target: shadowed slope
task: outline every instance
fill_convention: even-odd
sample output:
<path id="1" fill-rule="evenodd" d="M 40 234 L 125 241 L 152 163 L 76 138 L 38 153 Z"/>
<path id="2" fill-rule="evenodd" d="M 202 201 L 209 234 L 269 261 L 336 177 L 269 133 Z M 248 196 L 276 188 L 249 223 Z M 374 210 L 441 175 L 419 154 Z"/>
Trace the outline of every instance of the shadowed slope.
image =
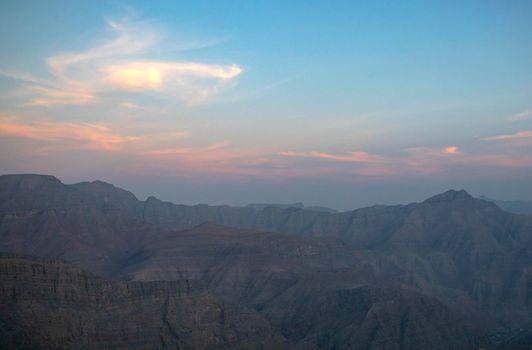
<path id="1" fill-rule="evenodd" d="M 28 175 L 7 175 L 0 178 L 0 250 L 28 254 L 59 258 L 78 263 L 82 266 L 101 275 L 112 276 L 114 269 L 121 265 L 121 260 L 146 242 L 167 233 L 163 230 L 141 221 L 129 210 L 122 208 L 117 204 L 131 203 L 133 208 L 138 200 L 130 193 L 110 185 L 97 182 L 90 185 L 90 191 L 85 185 L 67 186 L 52 176 Z"/>
<path id="2" fill-rule="evenodd" d="M 315 348 L 414 349 L 422 348 L 443 349 L 453 348 L 468 349 L 476 343 L 479 330 L 466 325 L 462 314 L 434 298 L 405 288 L 393 281 L 380 278 L 375 266 L 369 261 L 358 257 L 357 253 L 337 239 L 321 237 L 307 237 L 229 228 L 207 223 L 190 230 L 174 233 L 146 247 L 133 256 L 128 265 L 127 276 L 137 280 L 149 280 L 191 278 L 204 280 L 209 290 L 229 302 L 248 306 L 260 312 L 289 340 L 291 347 L 309 349 Z"/>
<path id="3" fill-rule="evenodd" d="M 119 282 L 103 280 L 63 262 L 0 253 L 0 348 L 24 348 L 57 349 L 77 348 L 92 349 L 200 349 L 247 348 L 278 349 L 283 347 L 282 338 L 276 335 L 266 322 L 249 310 L 237 309 L 220 302 L 203 288 L 200 283 L 193 281 L 153 282 Z"/>

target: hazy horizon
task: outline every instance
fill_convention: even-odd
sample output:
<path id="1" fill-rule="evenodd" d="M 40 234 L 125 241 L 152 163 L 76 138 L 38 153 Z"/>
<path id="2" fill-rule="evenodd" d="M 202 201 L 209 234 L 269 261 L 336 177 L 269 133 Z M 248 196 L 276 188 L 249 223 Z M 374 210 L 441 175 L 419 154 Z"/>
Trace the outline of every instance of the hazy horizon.
<path id="1" fill-rule="evenodd" d="M 193 205 L 226 205 L 238 207 L 253 204 L 289 205 L 301 203 L 306 207 L 325 207 L 340 211 L 346 211 L 378 205 L 403 205 L 423 201 L 429 198 L 451 190 L 464 190 L 474 197 L 487 200 L 504 201 L 528 201 L 521 198 L 504 198 L 492 197 L 470 191 L 466 188 L 442 188 L 435 192 L 428 192 L 434 188 L 424 188 L 426 193 L 417 196 L 410 193 L 397 193 L 392 196 L 384 189 L 377 190 L 372 188 L 366 189 L 366 192 L 360 192 L 361 196 L 353 198 L 344 203 L 361 203 L 352 205 L 338 206 L 341 202 L 336 201 L 329 205 L 325 202 L 316 201 L 316 197 L 305 197 L 311 201 L 305 201 L 295 198 L 291 199 L 290 195 L 278 196 L 280 192 L 272 194 L 264 193 L 262 198 L 255 198 L 256 190 L 247 196 L 242 196 L 247 188 L 240 183 L 234 185 L 234 187 L 216 192 L 208 189 L 207 194 L 197 187 L 187 186 L 182 187 L 169 184 L 148 185 L 144 188 L 141 184 L 133 184 L 129 187 L 119 183 L 97 179 L 81 179 L 68 181 L 51 174 L 39 174 L 27 173 L 25 174 L 0 174 L 1 175 L 24 175 L 53 176 L 66 185 L 71 185 L 83 182 L 92 182 L 101 181 L 130 192 L 142 201 L 152 196 L 158 199 L 176 204 Z M 233 196 L 227 195 L 234 190 L 242 192 Z M 347 189 L 343 187 L 336 190 L 345 194 Z M 195 201 L 195 199 L 204 195 L 205 200 Z M 392 197 L 405 199 L 395 201 L 389 200 Z M 372 202 L 372 200 L 379 197 L 381 201 Z M 275 200 L 278 198 L 286 198 L 281 201 Z M 239 200 L 234 197 L 241 197 Z"/>
<path id="2" fill-rule="evenodd" d="M 334 2 L 229 2 L 200 1 L 172 3 L 65 1 L 33 2 L 3 1 L 0 5 L 0 173 L 39 173 L 55 175 L 65 183 L 102 180 L 133 192 L 142 200 L 150 195 L 176 203 L 191 204 L 303 203 L 345 210 L 376 204 L 395 204 L 419 201 L 450 189 L 464 189 L 473 195 L 505 200 L 532 200 L 532 44 L 531 1 L 487 2 L 483 1 L 431 3 L 420 2 L 374 3 Z"/>

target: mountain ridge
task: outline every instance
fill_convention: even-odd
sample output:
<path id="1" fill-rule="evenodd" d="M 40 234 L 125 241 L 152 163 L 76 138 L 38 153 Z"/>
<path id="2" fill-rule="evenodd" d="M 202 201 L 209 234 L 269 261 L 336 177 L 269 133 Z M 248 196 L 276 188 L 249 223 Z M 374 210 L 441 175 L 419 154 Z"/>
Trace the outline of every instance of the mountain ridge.
<path id="1" fill-rule="evenodd" d="M 363 287 L 378 294 L 377 284 L 418 311 L 416 320 L 431 319 L 430 311 L 413 301 L 416 295 L 462 324 L 479 323 L 479 337 L 484 331 L 491 334 L 501 328 L 518 329 L 531 321 L 532 312 L 532 218 L 507 213 L 492 203 L 472 197 L 465 190 L 452 190 L 433 196 L 422 202 L 403 205 L 368 207 L 342 213 L 326 213 L 294 208 L 267 207 L 261 210 L 240 207 L 199 205 L 189 206 L 160 201 L 152 196 L 141 202 L 132 193 L 102 182 L 85 182 L 65 186 L 56 178 L 27 175 L 0 177 L 0 250 L 64 259 L 105 277 L 150 281 L 192 279 L 206 284 L 208 291 L 229 303 L 242 304 L 260 314 L 295 345 L 304 343 L 341 348 L 353 340 L 340 334 L 357 332 L 370 324 L 357 323 L 347 315 L 342 316 L 343 327 L 334 326 L 334 311 L 342 305 L 358 305 L 362 309 L 369 305 Z M 382 312 L 405 316 L 407 309 L 383 307 Z M 391 337 L 399 336 L 395 329 L 400 323 L 392 321 L 381 329 L 389 329 Z M 316 310 L 330 317 L 323 323 L 307 323 L 306 319 L 318 320 Z M 357 341 L 368 341 L 369 330 L 361 333 Z M 462 330 L 456 329 L 456 337 L 466 343 Z M 378 303 L 385 305 L 393 300 L 383 296 Z M 374 317 L 384 317 L 380 310 Z M 291 328 L 295 324 L 304 328 Z"/>

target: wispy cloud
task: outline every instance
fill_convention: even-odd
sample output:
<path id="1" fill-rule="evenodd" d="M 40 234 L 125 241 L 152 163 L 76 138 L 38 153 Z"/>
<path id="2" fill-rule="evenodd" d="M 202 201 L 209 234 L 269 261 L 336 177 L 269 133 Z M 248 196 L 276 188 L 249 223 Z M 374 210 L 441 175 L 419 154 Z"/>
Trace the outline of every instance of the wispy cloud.
<path id="1" fill-rule="evenodd" d="M 408 154 L 417 158 L 431 158 L 435 157 L 438 158 L 450 156 L 457 155 L 461 153 L 457 146 L 447 146 L 445 147 L 434 148 L 428 147 L 423 147 L 409 148 L 405 150 Z"/>
<path id="2" fill-rule="evenodd" d="M 389 153 L 376 154 L 362 151 L 337 153 L 326 150 L 302 151 L 281 151 L 275 147 L 255 147 L 236 145 L 229 140 L 212 141 L 189 138 L 190 134 L 185 131 L 159 127 L 149 129 L 142 125 L 125 128 L 119 123 L 89 123 L 57 121 L 42 119 L 33 119 L 28 116 L 0 115 L 0 136 L 38 142 L 27 142 L 28 147 L 34 147 L 33 153 L 46 157 L 55 157 L 66 151 L 74 155 L 76 151 L 90 151 L 130 160 L 124 169 L 140 171 L 144 168 L 161 173 L 173 172 L 193 177 L 197 175 L 244 176 L 274 179 L 298 177 L 323 177 L 352 176 L 358 179 L 385 179 L 414 176 L 452 176 L 459 168 L 461 173 L 477 169 L 493 170 L 527 168 L 532 166 L 532 155 L 512 153 L 512 149 L 494 144 L 490 152 L 472 149 L 464 150 L 455 145 L 409 148 Z M 136 106 L 127 106 L 124 108 L 136 108 Z"/>
<path id="3" fill-rule="evenodd" d="M 295 157 L 304 159 L 309 158 L 330 162 L 343 163 L 346 165 L 353 163 L 354 167 L 348 168 L 339 165 L 335 172 L 351 173 L 371 177 L 385 177 L 403 175 L 410 173 L 419 174 L 432 174 L 440 172 L 445 168 L 440 165 L 444 163 L 450 164 L 451 159 L 464 155 L 457 146 L 447 146 L 445 147 L 436 148 L 422 147 L 405 149 L 402 154 L 388 155 L 384 155 L 372 154 L 360 151 L 340 154 L 319 151 L 305 152 L 298 152 L 290 151 L 280 152 L 279 155 L 285 157 Z"/>
<path id="4" fill-rule="evenodd" d="M 509 141 L 521 139 L 525 139 L 532 138 L 532 131 L 522 131 L 511 134 L 498 135 L 494 136 L 488 137 L 483 138 L 483 140 L 488 141 Z"/>
<path id="5" fill-rule="evenodd" d="M 25 123 L 12 118 L 8 119 L 4 119 L 0 121 L 0 134 L 7 136 L 18 137 L 41 141 L 50 141 L 55 142 L 74 141 L 79 143 L 79 148 L 84 149 L 108 151 L 124 147 L 125 144 L 141 139 L 137 136 L 122 135 L 112 131 L 106 126 L 101 124 L 79 123 L 38 122 L 26 123 Z"/>
<path id="6" fill-rule="evenodd" d="M 169 140 L 171 141 L 189 136 L 186 131 L 169 131 L 158 133 L 134 135 L 130 135 L 119 132 L 117 128 L 107 124 L 99 123 L 59 122 L 46 120 L 26 121 L 20 118 L 12 116 L 0 116 L 0 135 L 40 141 L 46 142 L 60 150 L 65 149 L 91 150 L 105 152 L 112 152 L 121 151 L 134 152 L 140 149 L 153 146 Z"/>
<path id="7" fill-rule="evenodd" d="M 51 79 L 47 79 L 20 72 L 0 71 L 0 74 L 25 82 L 25 91 L 31 105 L 50 106 L 62 104 L 86 104 L 99 102 L 106 94 L 113 92 L 134 93 L 149 92 L 153 96 L 189 103 L 201 102 L 217 94 L 242 72 L 242 68 L 235 64 L 227 65 L 175 60 L 154 60 L 149 58 L 154 56 L 158 49 L 160 33 L 152 26 L 145 22 L 125 18 L 120 20 L 107 22 L 115 37 L 82 51 L 53 55 L 46 60 Z"/>
<path id="8" fill-rule="evenodd" d="M 532 119 L 532 111 L 528 110 L 529 111 L 523 111 L 515 114 L 511 116 L 508 120 L 511 121 L 520 121 L 525 120 Z"/>
<path id="9" fill-rule="evenodd" d="M 170 148 L 154 149 L 143 152 L 143 155 L 150 157 L 157 157 L 180 156 L 185 156 L 191 160 L 193 160 L 194 155 L 199 159 L 211 158 L 209 156 L 210 154 L 214 158 L 218 158 L 214 152 L 225 148 L 232 142 L 228 141 L 219 141 L 221 142 L 216 142 L 203 147 L 178 147 Z"/>
<path id="10" fill-rule="evenodd" d="M 365 163 L 375 163 L 380 162 L 383 160 L 380 156 L 370 154 L 366 152 L 359 151 L 346 153 L 347 154 L 337 154 L 318 151 L 304 152 L 284 151 L 279 153 L 279 155 L 287 157 L 314 158 L 322 159 L 332 161 L 342 162 Z"/>
<path id="11" fill-rule="evenodd" d="M 311 163 L 312 172 L 320 174 L 351 174 L 368 178 L 385 178 L 419 176 L 451 176 L 458 168 L 464 171 L 475 169 L 507 169 L 520 168 L 532 166 L 532 156 L 503 153 L 493 153 L 465 152 L 455 145 L 440 147 L 424 147 L 408 148 L 393 154 L 370 154 L 366 152 L 354 152 L 342 154 L 337 154 L 319 151 L 307 152 L 289 151 L 279 152 L 278 155 L 285 158 L 299 158 L 303 161 L 311 159 L 315 160 Z M 305 164 L 301 162 L 293 166 L 306 169 Z M 324 162 L 316 164 L 315 159 Z"/>

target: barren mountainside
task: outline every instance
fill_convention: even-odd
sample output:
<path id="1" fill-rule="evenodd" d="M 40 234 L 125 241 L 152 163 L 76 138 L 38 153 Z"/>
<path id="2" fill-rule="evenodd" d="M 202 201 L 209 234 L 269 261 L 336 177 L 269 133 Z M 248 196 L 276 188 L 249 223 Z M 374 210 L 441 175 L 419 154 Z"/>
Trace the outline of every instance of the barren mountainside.
<path id="1" fill-rule="evenodd" d="M 206 291 L 199 281 L 135 282 L 124 282 L 103 280 L 72 265 L 59 261 L 8 254 L 0 254 L 0 349 L 26 349 L 30 348 L 47 349 L 81 348 L 88 349 L 193 349 L 254 348 L 277 349 L 283 346 L 283 339 L 276 335 L 269 325 L 254 312 L 231 307 L 222 303 Z"/>
<path id="2" fill-rule="evenodd" d="M 464 191 L 448 191 L 421 202 L 406 205 L 369 207 L 341 213 L 307 210 L 303 207 L 256 206 L 240 207 L 198 205 L 188 206 L 163 202 L 153 197 L 141 202 L 132 193 L 100 181 L 64 185 L 54 177 L 37 175 L 0 175 L 0 251 L 64 259 L 98 275 L 123 281 L 102 280 L 78 269 L 76 273 L 88 277 L 96 287 L 69 304 L 66 319 L 80 325 L 73 342 L 92 334 L 98 339 L 100 330 L 95 324 L 105 324 L 107 315 L 100 306 L 137 298 L 138 288 L 158 291 L 145 296 L 149 307 L 135 305 L 135 313 L 120 315 L 121 328 L 141 327 L 142 319 L 162 322 L 147 310 L 161 310 L 161 295 L 170 295 L 172 301 L 185 284 L 194 287 L 186 304 L 176 299 L 175 308 L 202 311 L 201 305 L 218 305 L 218 311 L 200 315 L 213 329 L 197 327 L 217 346 L 257 345 L 312 349 L 436 349 L 505 348 L 526 348 L 531 345 L 529 327 L 532 322 L 532 218 L 506 212 L 490 202 L 474 198 Z M 23 271 L 2 276 L 21 295 L 16 306 L 9 297 L 11 287 L 3 289 L 4 302 L 11 318 L 1 324 L 9 335 L 45 325 L 29 323 L 33 297 L 42 308 L 42 315 L 55 312 L 57 305 L 34 291 L 44 276 Z M 161 349 L 166 345 L 152 342 L 156 330 L 126 338 Z M 58 274 L 75 268 L 65 264 L 37 259 L 40 263 L 63 267 Z M 111 344 L 128 347 L 117 338 L 118 328 L 112 328 Z M 74 310 L 92 310 L 88 319 L 77 319 Z M 180 336 L 185 348 L 197 340 Z M 4 263 L 13 268 L 13 256 L 3 256 Z M 84 278 L 68 278 L 69 283 L 83 284 Z M 219 312 L 234 317 L 220 323 Z M 68 325 L 57 320 L 58 328 L 64 329 Z M 187 325 L 182 330 L 197 331 L 194 327 Z M 25 276 L 23 281 L 13 279 L 18 274 Z M 54 286 L 55 282 L 46 280 L 44 286 Z M 44 341 L 36 331 L 36 343 Z M 245 327 L 261 331 L 262 337 Z M 116 295 L 111 301 L 104 298 Z"/>

